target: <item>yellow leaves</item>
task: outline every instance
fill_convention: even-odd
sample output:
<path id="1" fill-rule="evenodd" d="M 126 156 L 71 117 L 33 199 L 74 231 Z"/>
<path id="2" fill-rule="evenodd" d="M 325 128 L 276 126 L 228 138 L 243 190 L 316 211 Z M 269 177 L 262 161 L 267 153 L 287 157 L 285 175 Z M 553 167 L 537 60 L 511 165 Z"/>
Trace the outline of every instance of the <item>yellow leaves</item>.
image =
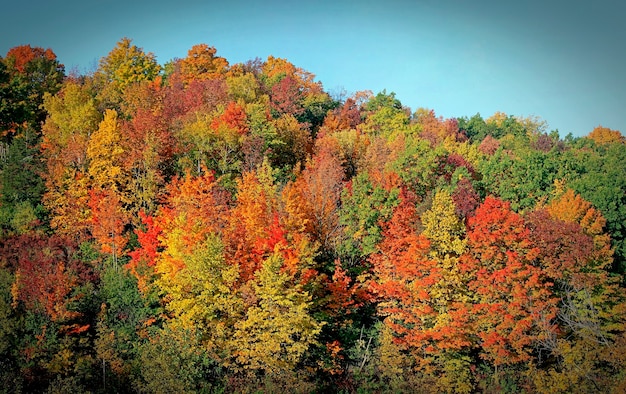
<path id="1" fill-rule="evenodd" d="M 551 201 L 547 208 L 548 211 L 552 217 L 567 222 L 578 223 L 591 235 L 597 235 L 601 233 L 606 221 L 598 210 L 592 207 L 591 203 L 585 200 L 571 189 L 568 189 Z"/>
<path id="2" fill-rule="evenodd" d="M 125 182 L 122 172 L 121 162 L 124 151 L 121 144 L 121 134 L 119 128 L 117 112 L 114 110 L 106 110 L 104 118 L 100 124 L 98 130 L 93 133 L 89 141 L 87 149 L 87 157 L 90 161 L 88 172 L 92 179 L 93 185 L 96 189 L 109 189 L 115 191 L 119 190 L 121 185 Z"/>
<path id="3" fill-rule="evenodd" d="M 206 241 L 190 249 L 177 250 L 168 243 L 168 247 L 157 261 L 157 272 L 162 273 L 156 283 L 167 296 L 167 309 L 173 316 L 173 324 L 182 328 L 201 330 L 206 332 L 205 346 L 209 349 L 218 349 L 224 346 L 226 340 L 233 332 L 226 327 L 232 327 L 233 321 L 237 320 L 243 307 L 241 298 L 233 291 L 234 285 L 238 278 L 237 267 L 226 265 L 223 254 L 223 245 L 217 236 L 213 235 L 208 237 Z M 167 239 L 173 243 L 183 235 L 177 231 Z M 173 259 L 180 261 L 181 266 L 174 270 L 171 264 Z"/>
<path id="4" fill-rule="evenodd" d="M 490 117 L 485 120 L 485 123 L 489 124 L 493 124 L 499 127 L 501 127 L 503 123 L 508 117 L 509 116 L 505 113 L 500 111 L 497 111 Z"/>
<path id="5" fill-rule="evenodd" d="M 232 348 L 237 349 L 234 354 L 236 361 L 246 369 L 260 369 L 270 373 L 276 373 L 292 371 L 301 358 L 311 345 L 315 344 L 317 335 L 321 332 L 322 323 L 317 322 L 308 312 L 311 305 L 311 297 L 297 285 L 291 284 L 288 275 L 280 271 L 281 259 L 275 254 L 266 260 L 257 275 L 257 282 L 252 285 L 259 303 L 250 307 L 246 312 L 245 318 L 235 322 L 235 331 L 232 342 Z"/>
<path id="6" fill-rule="evenodd" d="M 474 391 L 474 388 L 472 382 L 472 373 L 470 369 L 471 363 L 471 357 L 457 355 L 453 353 L 447 352 L 439 356 L 440 368 L 442 372 L 438 378 L 436 383 L 438 391 L 442 393 L 470 393 Z"/>
<path id="7" fill-rule="evenodd" d="M 581 226 L 585 233 L 593 237 L 594 245 L 594 258 L 599 262 L 599 266 L 606 266 L 612 262 L 613 251 L 611 250 L 610 239 L 608 235 L 603 232 L 606 224 L 606 220 L 600 211 L 593 207 L 591 203 L 587 201 L 577 194 L 570 188 L 559 194 L 547 205 L 546 209 L 553 218 L 571 223 L 577 223 Z"/>
<path id="8" fill-rule="evenodd" d="M 425 227 L 423 233 L 431 242 L 431 246 L 432 250 L 431 255 L 434 257 L 442 257 L 450 255 L 460 256 L 466 249 L 467 243 L 464 237 L 465 230 L 464 225 L 456 215 L 454 203 L 449 193 L 443 190 L 436 193 L 433 202 L 432 208 L 423 214 L 422 221 Z"/>
<path id="9" fill-rule="evenodd" d="M 107 56 L 101 59 L 97 75 L 98 78 L 103 78 L 106 83 L 113 85 L 116 89 L 123 90 L 130 84 L 136 82 L 154 79 L 158 74 L 160 68 L 153 53 L 144 53 L 143 49 L 131 44 L 132 40 L 124 36 L 116 45 Z"/>
<path id="10" fill-rule="evenodd" d="M 278 82 L 283 78 L 287 76 L 291 77 L 297 82 L 299 87 L 308 93 L 315 93 L 321 90 L 320 84 L 314 82 L 315 76 L 311 73 L 306 71 L 301 68 L 295 66 L 287 60 L 282 58 L 277 58 L 271 55 L 263 65 L 262 70 L 263 74 L 269 79 L 268 86 L 272 86 Z"/>

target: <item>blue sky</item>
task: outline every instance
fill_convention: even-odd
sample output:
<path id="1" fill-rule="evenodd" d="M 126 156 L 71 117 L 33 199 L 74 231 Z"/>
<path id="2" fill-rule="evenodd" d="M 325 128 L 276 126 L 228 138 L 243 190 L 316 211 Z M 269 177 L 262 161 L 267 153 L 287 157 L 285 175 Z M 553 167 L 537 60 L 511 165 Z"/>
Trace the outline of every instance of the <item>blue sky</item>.
<path id="1" fill-rule="evenodd" d="M 599 124 L 626 133 L 626 66 L 626 3 L 620 0 L 579 1 L 545 0 L 510 1 L 478 0 L 368 1 L 322 0 L 305 2 L 272 0 L 264 1 L 237 0 L 207 1 L 182 0 L 174 1 L 71 1 L 59 2 L 22 0 L 3 5 L 3 22 L 0 26 L 0 54 L 4 55 L 11 47 L 24 44 L 53 49 L 68 71 L 75 68 L 82 72 L 93 70 L 99 59 L 108 53 L 122 37 L 128 37 L 147 52 L 153 52 L 161 64 L 176 57 L 182 58 L 194 44 L 205 43 L 215 47 L 231 64 L 269 55 L 284 58 L 316 75 L 330 93 L 344 89 L 349 93 L 364 90 L 395 92 L 403 104 L 413 109 L 426 107 L 445 117 L 470 116 L 479 113 L 485 118 L 497 111 L 520 116 L 538 116 L 548 123 L 549 130 L 558 129 L 561 135 L 584 136 Z"/>

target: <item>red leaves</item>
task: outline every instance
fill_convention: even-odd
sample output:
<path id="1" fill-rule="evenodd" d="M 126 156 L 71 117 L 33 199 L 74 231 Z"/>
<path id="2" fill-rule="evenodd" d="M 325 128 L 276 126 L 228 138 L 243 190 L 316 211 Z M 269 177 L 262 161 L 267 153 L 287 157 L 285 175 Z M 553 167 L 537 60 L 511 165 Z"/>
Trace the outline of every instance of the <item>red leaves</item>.
<path id="1" fill-rule="evenodd" d="M 485 265 L 489 262 L 496 265 L 500 265 L 507 261 L 506 250 L 517 250 L 537 254 L 531 248 L 531 243 L 528 238 L 529 234 L 521 217 L 510 210 L 510 203 L 499 200 L 489 195 L 476 211 L 474 216 L 468 219 L 468 239 L 475 254 L 479 256 Z"/>
<path id="2" fill-rule="evenodd" d="M 46 237 L 39 235 L 24 235 L 10 240 L 10 245 L 3 250 L 4 258 L 14 263 L 16 278 L 12 291 L 14 304 L 21 302 L 27 308 L 33 311 L 45 314 L 51 321 L 69 325 L 67 329 L 71 333 L 78 333 L 87 329 L 82 325 L 75 325 L 75 320 L 82 315 L 69 306 L 82 296 L 75 292 L 76 287 L 88 280 L 93 280 L 89 267 L 75 259 L 76 247 L 69 239 L 57 236 Z"/>
<path id="3" fill-rule="evenodd" d="M 140 247 L 135 250 L 128 253 L 131 259 L 125 266 L 138 280 L 138 286 L 141 291 L 145 290 L 150 277 L 154 272 L 154 268 L 160 247 L 159 237 L 162 233 L 162 229 L 156 224 L 153 217 L 146 215 L 143 211 L 139 213 L 142 222 L 145 227 L 145 231 L 140 229 L 135 230 Z M 148 267 L 147 273 L 145 272 Z"/>
<path id="4" fill-rule="evenodd" d="M 302 92 L 296 80 L 290 76 L 286 76 L 271 88 L 271 93 L 270 97 L 271 101 L 271 107 L 279 114 L 291 114 L 296 116 L 304 112 L 304 108 L 301 106 Z"/>

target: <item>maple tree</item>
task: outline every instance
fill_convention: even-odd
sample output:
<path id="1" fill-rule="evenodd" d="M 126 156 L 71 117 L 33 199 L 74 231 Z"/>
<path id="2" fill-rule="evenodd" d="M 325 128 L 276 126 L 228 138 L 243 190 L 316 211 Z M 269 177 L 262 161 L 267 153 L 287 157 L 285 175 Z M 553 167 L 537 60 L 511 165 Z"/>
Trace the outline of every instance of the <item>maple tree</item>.
<path id="1" fill-rule="evenodd" d="M 468 287 L 474 293 L 476 298 L 472 306 L 473 320 L 472 325 L 483 352 L 482 356 L 496 365 L 520 362 L 528 360 L 534 343 L 542 339 L 549 327 L 544 327 L 543 322 L 552 320 L 556 313 L 555 300 L 545 279 L 545 274 L 533 263 L 540 250 L 531 243 L 529 231 L 522 217 L 511 211 L 509 204 L 489 195 L 468 220 L 467 226 L 468 252 L 461 257 L 463 268 L 471 277 Z"/>

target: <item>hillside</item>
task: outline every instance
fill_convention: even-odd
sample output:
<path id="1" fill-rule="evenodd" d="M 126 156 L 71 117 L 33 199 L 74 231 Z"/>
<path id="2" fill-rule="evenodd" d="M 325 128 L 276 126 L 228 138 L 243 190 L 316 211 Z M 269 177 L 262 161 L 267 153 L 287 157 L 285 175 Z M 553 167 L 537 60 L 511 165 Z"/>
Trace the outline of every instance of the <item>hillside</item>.
<path id="1" fill-rule="evenodd" d="M 275 56 L 232 65 L 207 44 L 193 46 L 186 57 L 158 65 L 155 56 L 124 38 L 102 59 L 93 75 L 68 75 L 52 50 L 26 46 L 10 49 L 0 64 L 0 392 L 344 392 L 623 392 L 626 388 L 626 142 L 621 132 L 599 126 L 580 139 L 548 130 L 542 120 L 500 113 L 445 119 L 426 108 L 409 109 L 387 91 L 330 95 L 312 73 Z"/>

